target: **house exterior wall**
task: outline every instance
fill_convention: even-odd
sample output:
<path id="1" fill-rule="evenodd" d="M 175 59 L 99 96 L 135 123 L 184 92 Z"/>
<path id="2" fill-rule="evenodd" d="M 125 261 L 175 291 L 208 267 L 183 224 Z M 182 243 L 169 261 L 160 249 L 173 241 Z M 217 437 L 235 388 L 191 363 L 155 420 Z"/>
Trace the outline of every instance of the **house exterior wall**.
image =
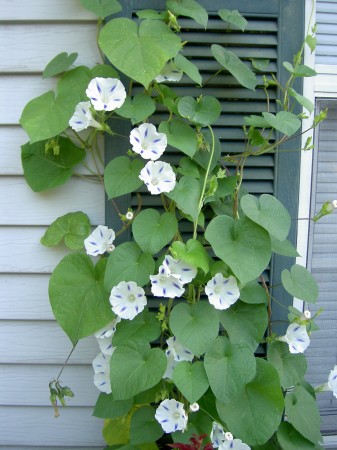
<path id="1" fill-rule="evenodd" d="M 0 90 L 2 100 L 0 110 L 0 348 L 0 449 L 22 450 L 28 448 L 43 450 L 77 448 L 90 450 L 103 448 L 104 442 L 101 436 L 102 421 L 91 416 L 98 392 L 93 384 L 92 360 L 99 351 L 94 339 L 84 339 L 74 352 L 61 378 L 64 383 L 74 388 L 75 397 L 69 401 L 69 407 L 60 411 L 60 417 L 55 419 L 49 401 L 48 383 L 57 376 L 71 348 L 70 341 L 54 320 L 48 299 L 48 282 L 51 271 L 67 252 L 65 248 L 48 249 L 42 246 L 39 241 L 47 226 L 59 216 L 70 211 L 82 210 L 87 213 L 93 225 L 104 223 L 104 194 L 102 186 L 84 178 L 75 177 L 65 186 L 43 193 L 33 193 L 24 180 L 20 157 L 20 146 L 29 140 L 19 125 L 19 119 L 25 103 L 55 86 L 55 79 L 41 80 L 41 73 L 47 63 L 58 53 L 79 51 L 78 62 L 93 66 L 100 57 L 95 45 L 96 18 L 82 8 L 79 0 L 0 0 Z M 83 176 L 87 174 L 84 169 L 79 169 Z"/>

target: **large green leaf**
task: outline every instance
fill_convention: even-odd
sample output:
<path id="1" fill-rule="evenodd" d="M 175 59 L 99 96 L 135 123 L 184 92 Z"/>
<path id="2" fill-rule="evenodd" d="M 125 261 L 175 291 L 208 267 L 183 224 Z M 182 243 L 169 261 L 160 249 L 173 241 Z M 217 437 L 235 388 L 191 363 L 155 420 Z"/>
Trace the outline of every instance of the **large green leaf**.
<path id="1" fill-rule="evenodd" d="M 196 133 L 194 129 L 190 127 L 187 123 L 180 119 L 175 119 L 168 122 L 161 122 L 159 126 L 159 131 L 166 134 L 168 142 L 168 144 L 180 150 L 185 154 L 192 158 L 197 150 L 198 142 Z"/>
<path id="2" fill-rule="evenodd" d="M 145 209 L 137 215 L 132 225 L 132 230 L 135 241 L 144 252 L 148 252 L 152 254 L 156 254 L 173 239 L 178 230 L 178 223 L 174 214 L 167 212 L 160 214 L 157 210 L 151 209 Z"/>
<path id="3" fill-rule="evenodd" d="M 219 9 L 218 13 L 222 20 L 226 21 L 227 22 L 231 25 L 233 25 L 244 31 L 245 28 L 248 22 L 247 21 L 239 12 L 238 10 Z"/>
<path id="4" fill-rule="evenodd" d="M 133 124 L 143 121 L 153 114 L 156 108 L 154 102 L 150 96 L 143 93 L 137 93 L 133 98 L 127 97 L 125 101 L 121 107 L 116 110 L 116 113 L 121 116 L 126 118 L 130 118 Z"/>
<path id="5" fill-rule="evenodd" d="M 205 8 L 196 1 L 194 0 L 167 0 L 166 3 L 167 9 L 179 16 L 180 15 L 190 17 L 194 19 L 194 20 L 205 28 L 207 27 L 208 18 L 208 14 Z"/>
<path id="6" fill-rule="evenodd" d="M 175 384 L 180 391 L 187 399 L 191 403 L 197 402 L 207 390 L 209 386 L 209 383 L 206 374 L 203 362 L 199 361 L 192 364 L 191 362 L 183 361 L 175 366 L 173 373 L 172 378 Z"/>
<path id="7" fill-rule="evenodd" d="M 58 322 L 67 334 L 74 345 L 80 339 L 92 334 L 114 319 L 114 314 L 112 313 L 108 294 L 103 285 L 103 281 L 106 259 L 102 259 L 94 266 L 89 256 L 82 254 L 69 254 L 57 265 L 50 279 L 49 286 L 49 296 L 53 312 Z"/>
<path id="8" fill-rule="evenodd" d="M 135 159 L 133 160 L 126 156 L 119 156 L 110 161 L 106 167 L 104 173 L 104 181 L 105 189 L 109 198 L 114 198 L 132 192 L 138 188 L 143 184 L 139 177 L 140 172 L 144 166 L 143 160 L 139 159 Z"/>
<path id="9" fill-rule="evenodd" d="M 282 391 L 276 370 L 272 365 L 261 359 L 256 359 L 257 369 L 256 377 L 244 387 L 243 391 L 236 396 L 231 402 L 224 404 L 217 401 L 217 407 L 219 415 L 234 435 L 239 437 L 242 441 L 249 445 L 260 445 L 265 443 L 274 433 L 278 427 L 282 417 L 284 402 Z"/>
<path id="10" fill-rule="evenodd" d="M 211 45 L 211 50 L 214 57 L 221 65 L 233 75 L 240 84 L 249 89 L 255 90 L 257 83 L 257 79 L 255 75 L 248 66 L 241 61 L 234 53 L 216 44 Z"/>
<path id="11" fill-rule="evenodd" d="M 201 193 L 201 189 L 199 181 L 189 176 L 183 176 L 176 185 L 174 189 L 170 192 L 165 194 L 170 198 L 175 201 L 179 209 L 185 214 L 190 215 L 195 222 L 198 218 L 198 205 Z"/>
<path id="12" fill-rule="evenodd" d="M 178 54 L 175 58 L 174 61 L 176 66 L 185 73 L 194 81 L 199 85 L 201 86 L 202 84 L 202 78 L 199 71 L 198 67 L 193 63 L 182 55 Z"/>
<path id="13" fill-rule="evenodd" d="M 266 291 L 257 281 L 253 280 L 245 285 L 241 290 L 240 288 L 240 300 L 244 302 L 244 303 L 253 304 L 266 304 L 267 302 L 267 295 Z"/>
<path id="14" fill-rule="evenodd" d="M 186 96 L 181 98 L 178 104 L 178 111 L 181 116 L 189 119 L 193 123 L 200 126 L 207 126 L 215 122 L 219 117 L 221 113 L 221 106 L 219 101 L 215 97 L 209 96 L 199 97 L 197 100 L 190 96 Z"/>
<path id="15" fill-rule="evenodd" d="M 135 281 L 139 286 L 143 286 L 149 282 L 149 276 L 154 273 L 155 265 L 153 258 L 149 253 L 143 253 L 137 244 L 133 242 L 126 242 L 119 245 L 109 256 L 105 276 L 105 288 L 109 291 L 122 281 Z"/>
<path id="16" fill-rule="evenodd" d="M 113 345 L 118 346 L 130 340 L 135 340 L 149 342 L 156 340 L 160 335 L 161 331 L 160 324 L 157 318 L 155 313 L 151 312 L 146 308 L 132 320 L 123 320 L 117 324 L 117 328 L 115 333 L 113 337 Z"/>
<path id="17" fill-rule="evenodd" d="M 118 18 L 110 21 L 103 28 L 99 36 L 99 44 L 102 50 L 113 65 L 119 70 L 131 78 L 139 82 L 147 88 L 152 80 L 159 74 L 168 60 L 175 57 L 181 47 L 181 40 L 168 26 L 160 21 L 146 20 L 142 21 L 139 26 L 130 19 L 124 18 Z"/>
<path id="18" fill-rule="evenodd" d="M 232 343 L 237 344 L 242 343 L 248 345 L 254 352 L 262 339 L 266 330 L 268 323 L 268 315 L 266 306 L 263 304 L 249 304 L 238 301 L 227 310 L 219 312 L 220 321 L 227 332 Z"/>
<path id="19" fill-rule="evenodd" d="M 271 237 L 272 251 L 283 256 L 294 257 L 300 256 L 293 244 L 288 240 L 286 238 L 284 241 L 280 241 L 275 238 L 272 235 Z"/>
<path id="20" fill-rule="evenodd" d="M 292 136 L 299 129 L 301 125 L 301 121 L 295 114 L 285 111 L 280 111 L 275 115 L 271 113 L 266 112 L 262 113 L 263 116 L 269 125 L 282 133 L 288 136 Z"/>
<path id="21" fill-rule="evenodd" d="M 296 297 L 307 302 L 311 303 L 315 303 L 318 297 L 318 288 L 317 283 L 309 271 L 304 267 L 296 264 L 291 267 L 290 273 L 287 269 L 282 270 L 281 277 L 282 283 L 287 292 Z"/>
<path id="22" fill-rule="evenodd" d="M 125 400 L 115 400 L 111 394 L 107 394 L 102 392 L 99 396 L 94 409 L 93 415 L 96 417 L 105 419 L 108 418 L 116 418 L 125 416 L 131 409 L 133 405 L 133 400 L 132 398 Z"/>
<path id="23" fill-rule="evenodd" d="M 116 400 L 124 400 L 130 398 L 139 393 L 150 388 L 158 383 L 161 379 L 166 369 L 167 363 L 167 359 L 164 352 L 158 348 L 151 349 L 150 345 L 142 341 L 134 341 L 130 340 L 126 343 L 122 344 L 115 349 L 111 358 L 111 366 L 110 370 L 112 394 Z"/>
<path id="24" fill-rule="evenodd" d="M 267 194 L 262 194 L 259 199 L 252 195 L 248 194 L 243 196 L 240 203 L 244 214 L 250 219 L 264 228 L 277 239 L 281 241 L 285 240 L 289 232 L 291 224 L 291 218 L 288 212 L 281 202 L 271 195 Z"/>
<path id="25" fill-rule="evenodd" d="M 210 243 L 216 255 L 226 263 L 231 269 L 236 277 L 243 283 L 250 281 L 257 278 L 264 271 L 268 264 L 271 256 L 271 244 L 268 232 L 259 225 L 245 217 L 235 220 L 228 216 L 218 216 L 211 221 L 206 230 L 205 237 Z"/>
<path id="26" fill-rule="evenodd" d="M 136 445 L 134 444 L 150 443 L 155 441 L 161 437 L 164 432 L 162 428 L 158 422 L 155 418 L 155 411 L 152 407 L 148 406 L 143 406 L 134 413 L 131 419 L 130 432 L 130 443 Z"/>
<path id="27" fill-rule="evenodd" d="M 58 245 L 64 238 L 65 245 L 72 250 L 77 250 L 83 248 L 84 239 L 90 234 L 91 227 L 89 217 L 82 212 L 72 212 L 64 215 L 56 219 L 47 229 L 40 241 L 43 246 L 52 247 Z"/>
<path id="28" fill-rule="evenodd" d="M 43 72 L 43 78 L 46 78 L 54 76 L 59 74 L 63 72 L 69 68 L 74 62 L 77 58 L 78 57 L 78 53 L 74 53 L 68 54 L 66 52 L 62 52 L 55 57 L 48 63 Z"/>
<path id="29" fill-rule="evenodd" d="M 278 371 L 282 387 L 285 389 L 289 388 L 297 384 L 304 376 L 307 368 L 307 364 L 305 356 L 302 354 L 291 354 L 289 351 L 288 346 L 281 342 L 273 341 L 268 346 L 268 360 Z"/>
<path id="30" fill-rule="evenodd" d="M 285 400 L 285 411 L 288 420 L 298 432 L 302 434 L 307 439 L 313 443 L 316 444 L 322 440 L 320 429 L 320 416 L 317 405 L 315 400 L 305 388 L 301 386 L 296 386 L 294 390 L 286 395 Z"/>
<path id="31" fill-rule="evenodd" d="M 216 310 L 207 302 L 200 302 L 192 305 L 181 303 L 175 306 L 172 311 L 170 317 L 170 327 L 177 340 L 192 351 L 192 353 L 198 356 L 202 355 L 213 344 L 218 334 L 219 328 L 219 320 Z"/>
<path id="32" fill-rule="evenodd" d="M 286 422 L 282 422 L 279 427 L 277 434 L 277 438 L 283 450 L 316 450 L 323 447 L 318 447 L 313 443 L 303 437 L 290 423 Z"/>
<path id="33" fill-rule="evenodd" d="M 37 142 L 33 144 L 27 143 L 21 146 L 22 151 L 21 156 L 25 179 L 32 190 L 38 192 L 54 188 L 65 183 L 70 178 L 73 173 L 73 167 L 80 163 L 85 157 L 85 152 L 76 146 L 67 138 L 60 137 L 55 143 L 57 150 L 55 155 L 52 148 L 46 151 L 46 145 L 48 141 Z"/>
<path id="34" fill-rule="evenodd" d="M 241 392 L 245 385 L 255 377 L 256 371 L 256 361 L 253 353 L 247 346 L 240 344 L 231 344 L 228 338 L 219 336 L 212 347 L 206 352 L 204 360 L 205 368 L 211 389 L 216 397 L 220 402 L 226 403 L 234 399 Z"/>
<path id="35" fill-rule="evenodd" d="M 121 11 L 122 8 L 120 4 L 117 0 L 80 0 L 83 7 L 92 12 L 99 17 L 104 19 L 106 17 Z"/>
<path id="36" fill-rule="evenodd" d="M 205 248 L 200 241 L 198 241 L 195 239 L 189 239 L 186 244 L 179 241 L 175 241 L 171 246 L 173 254 L 175 258 L 180 259 L 194 266 L 202 269 L 206 274 L 209 269 L 210 258 Z"/>

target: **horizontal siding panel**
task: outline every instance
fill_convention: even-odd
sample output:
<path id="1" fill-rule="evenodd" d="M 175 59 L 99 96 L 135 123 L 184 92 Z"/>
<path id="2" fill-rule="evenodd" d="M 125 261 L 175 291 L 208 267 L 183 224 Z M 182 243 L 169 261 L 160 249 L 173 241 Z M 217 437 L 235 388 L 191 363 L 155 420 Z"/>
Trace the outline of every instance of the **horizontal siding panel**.
<path id="1" fill-rule="evenodd" d="M 24 130 L 19 126 L 2 126 L 0 129 L 0 144 L 1 154 L 0 175 L 22 175 L 23 173 L 21 158 L 21 146 L 30 140 Z M 97 173 L 97 169 L 90 153 L 88 153 L 84 162 L 89 168 L 84 167 L 82 164 L 76 167 L 76 172 L 82 175 L 92 174 L 88 169 Z M 101 151 L 101 155 L 103 155 L 103 139 L 99 139 L 99 144 Z M 103 169 L 97 157 L 96 160 L 100 173 L 103 173 Z"/>
<path id="2" fill-rule="evenodd" d="M 88 215 L 92 224 L 96 225 L 104 223 L 104 188 L 101 183 L 87 179 L 73 177 L 66 184 L 54 189 L 38 193 L 32 191 L 27 185 L 26 180 L 22 177 L 0 177 L 0 225 L 48 225 L 58 217 L 72 211 L 83 211 Z"/>
<path id="3" fill-rule="evenodd" d="M 11 445 L 24 446 L 28 443 L 36 449 L 40 446 L 52 445 L 69 446 L 75 445 L 94 446 L 99 445 L 104 446 L 104 441 L 102 437 L 101 432 L 103 421 L 92 416 L 92 408 L 63 408 L 60 412 L 60 417 L 54 418 L 52 407 L 37 407 L 33 408 L 12 406 L 14 407 L 0 407 L 0 441 L 2 445 Z M 7 446 L 7 450 L 11 448 Z"/>
<path id="4" fill-rule="evenodd" d="M 60 260 L 70 251 L 62 245 L 53 248 L 48 248 L 40 244 L 40 239 L 45 232 L 46 228 L 40 227 L 0 227 L 0 273 L 51 273 Z"/>
<path id="5" fill-rule="evenodd" d="M 2 321 L 0 328 L 0 341 L 7 344 L 0 347 L 0 364 L 12 364 L 16 363 L 20 364 L 63 364 L 72 348 L 72 345 L 68 337 L 56 322 L 27 321 Z M 70 364 L 91 364 L 93 360 L 97 355 L 99 351 L 96 341 L 93 337 L 88 337 L 79 342 L 70 359 Z"/>
<path id="6" fill-rule="evenodd" d="M 79 55 L 75 63 L 77 65 L 93 66 L 102 61 L 96 45 L 96 24 L 80 24 L 82 23 L 62 24 L 45 24 L 41 25 L 31 24 L 24 25 L 20 24 L 16 25 L 0 25 L 0 31 L 2 38 L 0 42 L 0 71 L 4 73 L 20 73 L 42 72 L 49 61 L 59 53 L 64 52 L 77 52 Z"/>
<path id="7" fill-rule="evenodd" d="M 337 4 L 335 1 L 331 1 L 317 0 L 316 6 L 317 12 L 318 13 L 336 13 L 337 15 Z"/>
<path id="8" fill-rule="evenodd" d="M 56 378 L 62 366 L 52 365 L 38 365 L 20 364 L 18 365 L 10 364 L 0 366 L 0 382 L 1 386 L 0 395 L 0 405 L 5 406 L 11 405 L 16 406 L 50 406 L 48 382 Z M 94 406 L 100 392 L 95 386 L 93 382 L 94 371 L 91 365 L 67 365 L 61 377 L 61 385 L 69 386 L 74 391 L 74 397 L 66 400 L 68 406 L 84 407 L 87 406 Z"/>

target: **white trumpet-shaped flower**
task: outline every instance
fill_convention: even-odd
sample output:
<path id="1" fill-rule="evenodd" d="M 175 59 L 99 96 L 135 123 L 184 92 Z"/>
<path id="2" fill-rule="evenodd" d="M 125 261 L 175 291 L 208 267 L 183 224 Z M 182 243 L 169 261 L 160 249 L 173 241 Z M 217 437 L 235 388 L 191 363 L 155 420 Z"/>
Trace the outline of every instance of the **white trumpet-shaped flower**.
<path id="1" fill-rule="evenodd" d="M 192 361 L 194 357 L 193 353 L 187 348 L 185 347 L 179 342 L 178 341 L 175 336 L 168 338 L 166 341 L 168 348 L 166 351 L 166 355 L 173 354 L 174 360 L 178 362 L 183 361 Z"/>
<path id="2" fill-rule="evenodd" d="M 335 365 L 333 370 L 331 370 L 329 375 L 328 382 L 328 386 L 333 393 L 333 394 L 337 399 L 337 365 Z"/>
<path id="3" fill-rule="evenodd" d="M 191 282 L 193 278 L 197 275 L 197 268 L 194 266 L 181 260 L 177 260 L 170 256 L 171 255 L 166 255 L 163 262 L 163 266 L 167 269 L 167 272 L 173 275 L 178 277 L 182 284 L 185 284 Z"/>
<path id="4" fill-rule="evenodd" d="M 182 78 L 183 72 L 182 70 L 178 69 L 176 65 L 171 61 L 164 66 L 164 67 L 160 73 L 160 74 L 155 77 L 155 81 L 159 83 L 166 82 L 178 82 Z"/>
<path id="5" fill-rule="evenodd" d="M 210 435 L 210 439 L 214 448 L 219 448 L 222 443 L 226 440 L 225 432 L 223 428 L 219 423 L 214 421 L 212 424 L 212 429 Z"/>
<path id="6" fill-rule="evenodd" d="M 183 403 L 177 401 L 173 399 L 166 399 L 161 402 L 159 406 L 156 410 L 155 417 L 165 432 L 168 433 L 185 430 L 188 420 L 186 412 L 185 412 Z"/>
<path id="7" fill-rule="evenodd" d="M 131 320 L 137 315 L 143 311 L 147 303 L 144 289 L 138 286 L 135 282 L 131 281 L 126 282 L 122 281 L 116 286 L 112 288 L 110 296 L 110 302 L 112 307 L 112 311 L 116 314 L 123 319 L 127 319 Z"/>
<path id="8" fill-rule="evenodd" d="M 75 111 L 73 115 L 69 121 L 69 125 L 74 131 L 79 132 L 86 129 L 90 127 L 100 128 L 101 126 L 93 117 L 92 113 L 90 109 L 92 104 L 88 101 L 89 102 L 81 102 L 76 105 Z"/>
<path id="9" fill-rule="evenodd" d="M 95 110 L 100 111 L 111 111 L 122 106 L 126 98 L 126 92 L 124 86 L 121 81 L 115 78 L 107 78 L 97 77 L 91 80 L 86 91 L 86 95 L 90 100 Z"/>
<path id="10" fill-rule="evenodd" d="M 216 309 L 223 310 L 227 309 L 238 300 L 240 296 L 240 292 L 238 288 L 236 278 L 230 275 L 229 278 L 224 278 L 221 273 L 217 273 L 207 284 L 205 288 L 205 292 L 207 296 L 209 301 Z"/>
<path id="11" fill-rule="evenodd" d="M 178 363 L 175 359 L 172 351 L 166 350 L 167 365 L 166 370 L 163 376 L 161 377 L 164 379 L 172 379 L 173 371 L 176 366 Z"/>
<path id="12" fill-rule="evenodd" d="M 116 247 L 112 244 L 115 238 L 115 234 L 113 230 L 108 228 L 107 226 L 99 225 L 84 241 L 85 250 L 88 255 L 95 256 L 102 254 L 106 252 L 110 252 Z"/>
<path id="13" fill-rule="evenodd" d="M 149 159 L 154 161 L 160 158 L 167 146 L 167 138 L 165 133 L 158 133 L 155 126 L 149 123 L 145 123 L 136 128 L 133 129 L 130 134 L 130 142 L 132 145 L 132 150 L 138 154 L 145 159 Z"/>
<path id="14" fill-rule="evenodd" d="M 103 328 L 96 332 L 94 335 L 97 339 L 110 337 L 114 334 L 116 330 L 116 326 L 121 320 L 122 319 L 118 316 L 116 316 L 112 321 Z"/>
<path id="15" fill-rule="evenodd" d="M 183 294 L 185 290 L 180 280 L 177 276 L 173 275 L 162 265 L 159 268 L 159 273 L 156 275 L 150 275 L 151 285 L 151 290 L 154 296 L 161 297 L 172 298 L 179 297 Z"/>
<path id="16" fill-rule="evenodd" d="M 305 325 L 300 325 L 296 323 L 293 323 L 288 326 L 285 336 L 278 337 L 278 340 L 288 343 L 290 353 L 296 354 L 297 353 L 302 353 L 306 350 L 310 343 L 310 339 L 307 332 Z"/>
<path id="17" fill-rule="evenodd" d="M 97 388 L 102 392 L 109 394 L 111 393 L 110 370 L 110 363 L 111 355 L 104 355 L 103 353 L 99 353 L 93 361 L 92 365 L 95 373 L 94 376 L 94 383 Z"/>
<path id="18" fill-rule="evenodd" d="M 229 433 L 225 433 L 226 437 L 226 440 L 219 446 L 219 450 L 251 450 L 251 448 L 246 444 L 241 441 L 243 440 L 237 439 L 233 439 L 233 436 Z M 228 437 L 232 437 L 229 440 Z"/>
<path id="19" fill-rule="evenodd" d="M 141 171 L 139 177 L 143 181 L 147 187 L 151 194 L 159 194 L 163 192 L 170 192 L 174 189 L 176 182 L 176 176 L 171 167 L 168 163 L 160 161 L 149 161 Z"/>
<path id="20" fill-rule="evenodd" d="M 99 346 L 101 352 L 105 355 L 111 356 L 113 352 L 115 349 L 112 344 L 112 337 L 104 337 L 106 338 L 101 338 L 97 339 L 97 342 Z"/>

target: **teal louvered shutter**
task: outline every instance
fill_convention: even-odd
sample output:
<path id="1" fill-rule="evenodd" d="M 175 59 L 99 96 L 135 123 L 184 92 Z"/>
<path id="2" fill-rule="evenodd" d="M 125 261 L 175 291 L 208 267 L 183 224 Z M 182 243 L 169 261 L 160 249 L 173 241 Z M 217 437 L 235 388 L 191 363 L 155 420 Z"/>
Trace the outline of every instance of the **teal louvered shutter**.
<path id="1" fill-rule="evenodd" d="M 294 55 L 301 47 L 304 37 L 304 0 L 198 0 L 209 11 L 209 20 L 207 30 L 191 19 L 179 17 L 182 41 L 190 42 L 184 47 L 182 54 L 198 66 L 204 81 L 221 68 L 212 56 L 210 48 L 212 43 L 224 46 L 237 54 L 241 59 L 249 64 L 252 58 L 270 59 L 270 63 L 264 72 L 258 74 L 259 84 L 262 84 L 263 75 L 275 74 L 284 83 L 289 75 L 282 66 L 282 61 L 292 61 Z M 292 218 L 297 219 L 298 200 L 300 151 L 290 151 L 301 148 L 301 138 L 294 138 L 280 148 L 280 152 L 276 155 L 272 153 L 249 159 L 246 164 L 244 172 L 244 186 L 250 193 L 258 195 L 265 193 L 275 194 L 288 209 Z M 224 71 L 218 76 L 210 81 L 203 90 L 203 95 L 214 95 L 222 104 L 222 114 L 213 129 L 221 141 L 223 154 L 237 153 L 244 150 L 244 134 L 242 128 L 244 116 L 261 113 L 267 109 L 266 97 L 262 87 L 252 91 L 241 87 L 236 80 Z M 244 34 L 239 30 L 227 31 L 227 26 L 218 16 L 217 11 L 222 8 L 238 9 L 249 22 Z M 122 15 L 137 20 L 136 12 L 143 9 L 164 10 L 165 0 L 125 0 Z M 130 147 L 126 138 L 108 137 L 106 144 L 106 161 L 126 151 Z M 276 255 L 266 276 L 271 277 L 273 286 L 280 283 L 280 272 L 292 264 L 291 259 Z M 179 84 L 170 84 L 179 95 L 200 96 L 200 89 L 185 75 Z M 134 209 L 138 203 L 136 198 L 129 195 L 117 199 L 117 205 L 121 211 L 125 211 L 130 204 Z M 144 191 L 143 206 L 159 207 L 160 199 Z M 273 308 L 273 319 L 282 321 L 287 318 L 287 311 L 274 303 Z M 277 89 L 269 88 L 270 112 L 277 112 Z M 108 201 L 106 211 L 106 223 L 114 227 L 113 217 L 115 213 Z M 296 219 L 293 223 L 289 238 L 295 245 L 296 237 Z M 157 124 L 165 118 L 158 112 L 151 117 L 150 122 Z M 179 157 L 172 148 L 166 160 L 174 163 Z M 129 128 L 123 122 L 120 133 L 128 136 Z M 290 305 L 292 298 L 284 293 L 281 301 Z M 301 86 L 296 86 L 297 91 L 301 91 Z"/>

